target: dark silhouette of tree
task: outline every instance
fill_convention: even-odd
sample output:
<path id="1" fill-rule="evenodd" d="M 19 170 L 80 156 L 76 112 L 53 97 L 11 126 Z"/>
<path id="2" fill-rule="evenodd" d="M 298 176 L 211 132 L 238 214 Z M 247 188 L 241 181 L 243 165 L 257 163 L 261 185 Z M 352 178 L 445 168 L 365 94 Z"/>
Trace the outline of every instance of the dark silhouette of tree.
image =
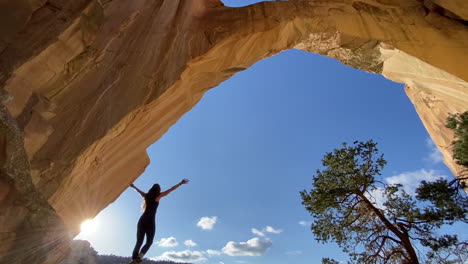
<path id="1" fill-rule="evenodd" d="M 335 242 L 350 255 L 350 263 L 390 263 L 419 264 L 423 257 L 427 263 L 459 263 L 456 258 L 464 258 L 468 255 L 467 248 L 455 235 L 437 235 L 435 231 L 445 224 L 452 224 L 457 221 L 467 222 L 466 193 L 455 191 L 443 194 L 447 189 L 447 182 L 441 179 L 436 182 L 439 189 L 433 190 L 423 183 L 416 191 L 416 198 L 402 190 L 402 185 L 389 185 L 377 179 L 387 162 L 377 149 L 377 144 L 370 140 L 366 142 L 355 142 L 351 145 L 344 143 L 342 147 L 326 154 L 322 160 L 324 170 L 318 170 L 313 177 L 313 187 L 309 192 L 305 190 L 301 192 L 303 204 L 313 217 L 312 230 L 319 242 Z M 420 246 L 427 252 L 425 256 L 416 250 Z M 321 263 L 338 263 L 331 259 L 323 259 Z M 383 196 L 382 205 L 377 202 L 376 195 Z"/>
<path id="2" fill-rule="evenodd" d="M 322 264 L 340 264 L 339 262 L 333 259 L 327 258 L 323 258 L 322 260 Z"/>
<path id="3" fill-rule="evenodd" d="M 127 264 L 132 261 L 130 257 L 125 257 L 113 255 L 98 255 L 98 263 L 101 264 Z M 143 263 L 150 264 L 190 264 L 188 263 L 180 263 L 169 261 L 158 261 L 146 259 L 145 260 L 144 258 Z"/>

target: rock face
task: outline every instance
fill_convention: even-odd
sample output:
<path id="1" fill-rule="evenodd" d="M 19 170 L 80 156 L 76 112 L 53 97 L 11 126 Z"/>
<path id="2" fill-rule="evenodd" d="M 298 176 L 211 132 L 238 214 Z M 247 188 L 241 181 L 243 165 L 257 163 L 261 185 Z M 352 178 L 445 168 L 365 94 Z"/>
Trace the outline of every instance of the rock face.
<path id="1" fill-rule="evenodd" d="M 297 48 L 326 55 L 353 67 L 381 74 L 392 80 L 407 84 L 407 92 L 436 144 L 443 151 L 446 162 L 455 174 L 459 171 L 451 159 L 449 146 L 453 134 L 442 126 L 448 114 L 468 110 L 468 30 L 466 16 L 467 5 L 464 1 L 376 0 L 297 0 L 261 3 L 241 8 L 227 8 L 218 0 L 5 0 L 0 3 L 0 65 L 1 129 L 0 142 L 1 186 L 0 201 L 1 205 L 0 226 L 5 227 L 0 236 L 0 263 L 53 263 L 64 257 L 70 237 L 76 234 L 81 221 L 94 216 L 118 197 L 123 190 L 143 172 L 149 161 L 145 150 L 198 102 L 206 91 L 257 61 L 291 48 Z M 29 241 L 20 239 L 32 236 L 38 249 L 28 249 Z"/>
<path id="2" fill-rule="evenodd" d="M 100 263 L 98 259 L 98 255 L 96 251 L 92 248 L 89 242 L 84 240 L 73 240 L 70 246 L 71 250 L 70 254 L 69 254 L 68 258 L 60 262 L 60 264 L 96 264 Z"/>

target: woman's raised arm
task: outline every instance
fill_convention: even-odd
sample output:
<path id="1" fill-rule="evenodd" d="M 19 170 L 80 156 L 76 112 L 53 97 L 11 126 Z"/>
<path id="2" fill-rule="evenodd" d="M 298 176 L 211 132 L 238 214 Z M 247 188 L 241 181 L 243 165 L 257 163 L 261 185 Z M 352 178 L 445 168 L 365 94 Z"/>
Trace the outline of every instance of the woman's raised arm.
<path id="1" fill-rule="evenodd" d="M 142 197 L 145 197 L 146 193 L 144 192 L 139 189 L 132 183 L 131 185 L 130 183 L 130 187 L 134 188 Z"/>
<path id="2" fill-rule="evenodd" d="M 161 192 L 161 193 L 156 199 L 158 202 L 162 197 L 166 196 L 173 191 L 180 187 L 181 185 L 186 184 L 190 181 L 187 179 L 183 179 L 183 180 L 169 189 L 163 192 Z"/>

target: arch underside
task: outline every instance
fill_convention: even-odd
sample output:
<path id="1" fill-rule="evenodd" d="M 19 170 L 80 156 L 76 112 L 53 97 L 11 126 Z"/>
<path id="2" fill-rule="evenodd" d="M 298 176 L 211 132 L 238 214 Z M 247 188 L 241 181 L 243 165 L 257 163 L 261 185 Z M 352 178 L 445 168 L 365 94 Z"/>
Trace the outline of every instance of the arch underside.
<path id="1" fill-rule="evenodd" d="M 0 144 L 3 148 L 1 186 L 5 194 L 0 202 L 13 213 L 18 209 L 13 204 L 28 204 L 26 213 L 14 218 L 0 218 L 12 235 L 1 237 L 0 256 L 14 245 L 19 247 L 27 242 L 13 238 L 39 228 L 33 224 L 26 227 L 20 225 L 28 215 L 36 215 L 38 208 L 49 208 L 41 219 L 54 218 L 53 226 L 60 226 L 60 220 L 73 236 L 82 220 L 94 216 L 119 196 L 144 170 L 148 163 L 146 148 L 164 134 L 178 119 L 198 102 L 206 91 L 256 62 L 286 49 L 296 48 L 338 59 L 349 66 L 380 74 L 392 80 L 406 84 L 406 91 L 431 136 L 444 155 L 446 163 L 456 176 L 460 169 L 452 160 L 449 146 L 452 139 L 451 131 L 443 125 L 448 114 L 465 111 L 468 107 L 468 69 L 468 33 L 463 9 L 459 14 L 438 5 L 425 7 L 421 1 L 375 0 L 351 0 L 267 2 L 241 8 L 228 8 L 217 0 L 191 1 L 177 0 L 83 1 L 54 1 L 59 7 L 38 1 L 9 6 L 10 11 L 25 14 L 22 21 L 7 21 L 12 25 L 1 39 L 0 78 L 4 132 Z M 39 238 L 55 234 L 53 239 L 66 243 L 70 237 L 54 229 L 54 233 L 41 227 L 36 244 L 45 242 Z M 27 161 L 21 170 L 14 170 L 13 155 Z M 34 189 L 33 202 L 22 201 L 19 197 L 30 189 Z M 45 21 L 54 21 L 59 24 L 53 28 Z M 22 256 L 4 254 L 11 260 Z"/>

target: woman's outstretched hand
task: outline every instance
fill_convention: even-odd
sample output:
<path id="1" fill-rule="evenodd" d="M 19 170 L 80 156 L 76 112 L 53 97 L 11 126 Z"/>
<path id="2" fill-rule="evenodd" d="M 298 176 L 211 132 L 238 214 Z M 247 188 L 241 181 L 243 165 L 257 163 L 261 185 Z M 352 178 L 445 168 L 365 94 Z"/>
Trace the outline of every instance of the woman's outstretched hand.
<path id="1" fill-rule="evenodd" d="M 179 183 L 182 184 L 186 184 L 190 181 L 188 179 L 184 179 Z"/>
<path id="2" fill-rule="evenodd" d="M 132 182 L 129 186 L 134 188 L 135 186 Z"/>

